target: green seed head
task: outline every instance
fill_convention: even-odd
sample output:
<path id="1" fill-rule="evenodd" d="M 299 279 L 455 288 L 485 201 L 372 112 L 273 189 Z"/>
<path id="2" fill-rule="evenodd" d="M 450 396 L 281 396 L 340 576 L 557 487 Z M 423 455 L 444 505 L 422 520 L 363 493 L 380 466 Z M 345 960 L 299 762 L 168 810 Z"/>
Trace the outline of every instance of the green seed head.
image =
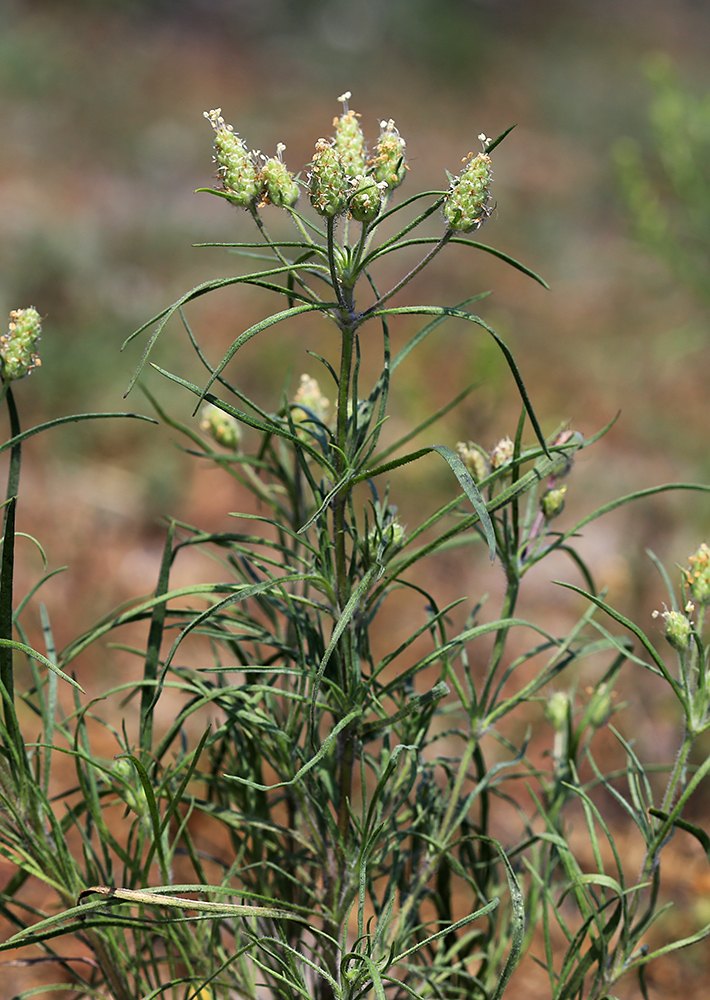
<path id="1" fill-rule="evenodd" d="M 662 613 L 654 611 L 652 616 L 665 618 L 665 636 L 670 645 L 678 652 L 682 652 L 688 649 L 692 640 L 693 627 L 692 623 L 686 615 L 676 611 L 666 611 Z M 687 604 L 685 611 L 693 611 L 692 604 Z"/>
<path id="2" fill-rule="evenodd" d="M 347 103 L 352 94 L 348 91 L 337 99 L 343 103 L 344 109 L 343 115 L 333 120 L 334 130 L 334 144 L 336 149 L 341 155 L 346 174 L 352 178 L 364 173 L 366 160 L 366 148 L 365 139 L 356 113 L 348 109 Z"/>
<path id="3" fill-rule="evenodd" d="M 34 307 L 14 310 L 10 312 L 8 332 L 0 337 L 0 374 L 5 382 L 23 378 L 31 373 L 33 369 L 41 365 L 41 361 L 35 350 L 41 334 L 41 320 L 38 312 Z"/>
<path id="4" fill-rule="evenodd" d="M 285 147 L 282 143 L 278 143 L 276 157 L 265 159 L 261 168 L 259 176 L 264 201 L 279 207 L 292 207 L 296 204 L 300 192 L 293 175 L 288 170 L 282 159 L 281 155 Z"/>
<path id="5" fill-rule="evenodd" d="M 614 704 L 615 692 L 609 688 L 608 683 L 601 683 L 597 688 L 593 690 L 587 710 L 586 715 L 589 725 L 596 729 L 603 727 L 608 721 L 614 710 Z"/>
<path id="6" fill-rule="evenodd" d="M 381 131 L 375 155 L 367 165 L 377 182 L 385 182 L 389 190 L 394 190 L 403 182 L 407 168 L 405 161 L 405 143 L 395 126 L 394 120 L 380 122 Z"/>
<path id="7" fill-rule="evenodd" d="M 568 726 L 571 714 L 571 705 L 569 695 L 565 692 L 561 691 L 557 691 L 550 696 L 545 707 L 545 717 L 553 726 L 556 732 L 561 732 Z"/>
<path id="8" fill-rule="evenodd" d="M 325 424 L 329 420 L 330 401 L 324 396 L 316 379 L 306 374 L 301 374 L 299 387 L 295 395 L 291 412 L 292 418 L 296 424 L 310 422 L 312 426 L 314 419 Z"/>
<path id="9" fill-rule="evenodd" d="M 111 770 L 117 779 L 113 789 L 120 795 L 123 800 L 141 819 L 145 820 L 149 819 L 150 811 L 145 792 L 138 779 L 137 772 L 128 759 L 124 757 L 114 758 Z"/>
<path id="10" fill-rule="evenodd" d="M 488 456 L 480 446 L 471 441 L 467 442 L 458 442 L 456 446 L 456 451 L 474 480 L 478 482 L 485 478 L 488 474 L 489 468 L 489 461 Z"/>
<path id="11" fill-rule="evenodd" d="M 466 166 L 461 175 L 453 181 L 444 203 L 443 212 L 450 229 L 456 232 L 467 232 L 480 227 L 490 213 L 489 201 L 490 197 L 490 186 L 492 179 L 490 156 L 480 152 L 476 157 L 470 154 L 464 160 Z"/>
<path id="12" fill-rule="evenodd" d="M 347 207 L 348 181 L 341 156 L 333 144 L 321 138 L 317 141 L 310 172 L 310 201 L 319 214 L 328 217 L 333 217 L 343 213 Z"/>
<path id="13" fill-rule="evenodd" d="M 710 603 L 710 548 L 703 542 L 695 553 L 689 557 L 689 568 L 683 572 L 692 597 L 698 604 L 703 605 Z"/>
<path id="14" fill-rule="evenodd" d="M 567 491 L 567 485 L 556 488 L 547 490 L 542 496 L 540 500 L 540 505 L 544 518 L 548 521 L 562 513 L 565 503 L 565 495 Z"/>
<path id="15" fill-rule="evenodd" d="M 381 188 L 371 176 L 366 176 L 362 174 L 352 179 L 352 192 L 350 196 L 349 207 L 352 217 L 358 221 L 364 223 L 372 222 L 378 216 L 382 202 Z"/>
<path id="16" fill-rule="evenodd" d="M 238 451 L 241 438 L 240 428 L 236 419 L 213 404 L 208 403 L 203 406 L 200 428 L 211 436 L 221 446 L 232 451 Z"/>
<path id="17" fill-rule="evenodd" d="M 368 532 L 365 545 L 368 560 L 370 564 L 393 556 L 402 546 L 405 536 L 404 528 L 398 519 L 394 516 L 382 526 L 377 524 L 373 525 Z"/>
<path id="18" fill-rule="evenodd" d="M 204 112 L 204 117 L 209 120 L 215 131 L 215 161 L 218 165 L 218 173 L 224 189 L 232 203 L 246 208 L 255 203 L 259 195 L 258 174 L 254 159 L 243 140 L 234 132 L 232 126 L 226 124 L 221 114 L 220 108 Z"/>
<path id="19" fill-rule="evenodd" d="M 497 443 L 490 453 L 490 466 L 492 470 L 497 470 L 507 463 L 513 458 L 514 450 L 514 446 L 512 440 L 506 436 Z"/>

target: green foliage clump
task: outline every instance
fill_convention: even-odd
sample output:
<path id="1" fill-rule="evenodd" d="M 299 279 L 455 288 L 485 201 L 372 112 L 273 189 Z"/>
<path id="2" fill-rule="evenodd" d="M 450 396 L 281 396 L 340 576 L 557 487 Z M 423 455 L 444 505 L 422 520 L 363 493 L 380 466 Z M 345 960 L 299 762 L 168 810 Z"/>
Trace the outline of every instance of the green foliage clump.
<path id="1" fill-rule="evenodd" d="M 614 157 L 621 193 L 637 238 L 669 266 L 675 278 L 705 302 L 710 302 L 710 105 L 710 93 L 696 96 L 683 86 L 669 57 L 658 54 L 646 61 L 646 75 L 652 87 L 652 98 L 649 109 L 652 143 L 646 150 L 636 139 L 624 138 L 615 143 Z"/>

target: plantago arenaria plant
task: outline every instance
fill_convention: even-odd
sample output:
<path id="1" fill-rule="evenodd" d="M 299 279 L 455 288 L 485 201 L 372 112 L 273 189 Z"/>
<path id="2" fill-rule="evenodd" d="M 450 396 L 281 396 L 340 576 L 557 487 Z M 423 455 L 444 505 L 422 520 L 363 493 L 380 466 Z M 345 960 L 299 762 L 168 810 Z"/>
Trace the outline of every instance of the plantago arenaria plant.
<path id="1" fill-rule="evenodd" d="M 156 323 L 134 383 L 168 319 L 179 317 L 206 373 L 203 385 L 153 366 L 194 398 L 199 425 L 178 422 L 153 401 L 159 416 L 188 440 L 191 452 L 231 476 L 242 499 L 229 530 L 211 531 L 172 521 L 154 594 L 112 613 L 56 655 L 45 616 L 46 656 L 15 642 L 32 666 L 32 688 L 21 695 L 39 721 L 41 736 L 25 747 L 16 717 L 11 659 L 3 660 L 5 752 L 0 771 L 2 853 L 17 869 L 2 897 L 2 912 L 16 927 L 4 948 L 35 944 L 82 996 L 344 1000 L 501 997 L 527 950 L 547 969 L 551 999 L 602 998 L 622 974 L 650 960 L 643 937 L 658 913 L 661 851 L 676 827 L 702 837 L 680 813 L 710 764 L 693 772 L 688 754 L 709 718 L 702 618 L 708 600 L 706 549 L 699 550 L 682 579 L 697 606 L 672 642 L 682 664 L 676 677 L 642 632 L 604 603 L 573 541 L 598 515 L 655 490 L 624 497 L 566 527 L 563 512 L 574 455 L 590 443 L 568 427 L 545 436 L 510 349 L 471 307 L 481 294 L 454 305 L 391 305 L 391 300 L 444 252 L 487 253 L 541 281 L 507 254 L 471 238 L 490 218 L 493 153 L 502 139 L 486 139 L 445 189 L 394 200 L 408 176 L 405 142 L 392 120 L 384 121 L 372 152 L 345 93 L 333 138 L 318 138 L 311 163 L 297 181 L 282 160 L 253 154 L 216 109 L 205 113 L 214 129 L 218 187 L 205 189 L 241 209 L 234 225 L 256 224 L 257 239 L 229 244 L 231 253 L 263 262 L 259 269 L 200 284 L 140 330 Z M 432 427 L 453 403 L 396 438 L 385 438 L 391 381 L 425 338 L 438 336 L 449 317 L 468 323 L 499 346 L 522 403 L 518 426 L 490 449 L 475 441 L 431 443 Z M 666 679 L 686 716 L 686 737 L 657 808 L 640 756 L 618 732 L 625 790 L 596 761 L 597 736 L 618 710 L 613 685 L 623 665 Z M 314 358 L 296 389 L 254 400 L 229 378 L 236 354 L 260 334 L 303 314 L 318 314 L 333 328 L 333 356 Z M 123 644 L 142 664 L 141 678 L 107 692 L 100 710 L 81 701 L 60 709 L 57 682 L 81 651 L 119 626 L 140 622 L 148 629 L 144 651 Z M 212 365 L 184 315 L 188 303 L 216 289 L 242 285 L 268 290 L 277 301 L 277 311 L 239 333 L 220 361 Z M 579 620 L 565 636 L 516 615 L 524 576 L 551 552 L 567 553 L 589 599 Z M 430 585 L 429 564 L 461 545 L 482 548 L 506 581 L 501 609 L 484 617 L 478 594 L 445 604 Z M 450 497 L 416 524 L 397 501 L 397 471 L 414 462 L 443 460 L 450 469 Z M 614 799 L 633 820 L 646 847 L 641 870 L 624 862 L 603 811 Z M 214 583 L 172 586 L 172 569 L 187 550 L 213 559 Z M 411 598 L 406 634 L 379 627 L 396 591 Z M 73 758 L 77 781 L 50 794 L 50 763 L 58 752 Z M 421 258 L 382 289 L 380 262 L 417 249 Z M 63 909 L 26 903 L 21 889 L 31 880 L 44 881 Z M 91 963 L 71 962 L 52 940 L 71 933 L 93 952 Z M 601 609 L 638 637 L 641 654 L 595 619 Z M 265 219 L 277 210 L 293 222 L 293 239 L 271 239 Z M 586 832 L 585 866 L 566 838 L 570 812 Z M 98 757 L 91 743 L 100 728 L 114 733 L 116 760 Z M 392 349 L 399 316 L 423 318 L 408 342 Z M 363 358 L 378 350 L 380 374 L 365 386 Z M 413 235 L 426 220 L 440 220 L 438 235 Z M 3 581 L 13 572 L 6 523 Z M 7 656 L 13 606 L 3 603 Z M 126 716 L 112 724 L 110 707 Z"/>

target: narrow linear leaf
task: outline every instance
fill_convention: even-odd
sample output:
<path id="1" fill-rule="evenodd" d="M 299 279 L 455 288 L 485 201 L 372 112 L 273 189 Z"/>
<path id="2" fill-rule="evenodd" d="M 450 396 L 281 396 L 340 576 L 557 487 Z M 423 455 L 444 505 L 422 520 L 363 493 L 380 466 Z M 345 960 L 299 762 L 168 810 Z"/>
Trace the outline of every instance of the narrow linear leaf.
<path id="1" fill-rule="evenodd" d="M 697 839 L 710 860 L 710 835 L 704 830 L 695 824 L 678 817 L 670 821 L 673 825 L 690 834 Z M 653 816 L 662 820 L 667 823 L 671 819 L 669 814 L 657 808 L 651 807 L 648 812 Z"/>
<path id="2" fill-rule="evenodd" d="M 246 330 L 234 341 L 212 373 L 202 392 L 198 401 L 198 408 L 211 386 L 241 347 L 255 336 L 267 329 L 286 320 L 305 313 L 316 311 L 323 312 L 336 304 L 309 303 L 304 305 L 295 306 L 271 315 Z"/>
<path id="3" fill-rule="evenodd" d="M 66 911 L 63 916 L 80 910 L 89 895 L 98 894 L 106 900 L 130 903 L 134 905 L 156 905 L 218 915 L 229 915 L 294 920 L 305 923 L 303 916 L 281 909 L 244 904 L 234 904 L 192 899 L 169 894 L 158 889 L 135 890 L 100 885 L 87 888 L 79 896 L 79 906 L 70 911 Z M 183 889 L 189 891 L 197 891 L 199 889 L 184 885 Z M 208 891 L 213 891 L 216 887 L 207 887 Z"/>
<path id="4" fill-rule="evenodd" d="M 400 349 L 392 360 L 391 367 L 391 371 L 394 372 L 413 350 L 439 326 L 449 318 L 446 314 L 437 317 L 420 329 L 410 340 L 404 347 Z M 464 300 L 457 304 L 456 309 L 462 309 L 488 296 L 490 292 L 483 292 Z"/>
<path id="5" fill-rule="evenodd" d="M 451 307 L 423 306 L 406 306 L 404 307 L 388 307 L 384 309 L 376 309 L 368 314 L 368 318 L 377 316 L 390 315 L 446 315 L 452 318 L 458 318 L 478 325 L 485 329 L 494 340 L 502 351 L 515 382 L 538 441 L 545 454 L 549 456 L 549 452 L 536 415 L 533 408 L 521 375 L 510 350 L 500 336 L 481 318 L 464 310 Z"/>
<path id="6" fill-rule="evenodd" d="M 478 515 L 480 523 L 488 544 L 490 561 L 494 563 L 496 552 L 496 542 L 494 528 L 485 502 L 472 477 L 459 456 L 449 448 L 444 445 L 431 446 L 431 450 L 441 455 L 448 464 L 456 477 Z"/>
<path id="7" fill-rule="evenodd" d="M 140 746 L 144 753 L 150 752 L 152 747 L 153 713 L 150 708 L 153 701 L 153 693 L 151 689 L 157 682 L 160 651 L 164 632 L 166 613 L 166 602 L 159 599 L 168 592 L 172 557 L 172 549 L 175 527 L 175 522 L 171 521 L 166 538 L 155 596 L 157 600 L 154 605 L 146 648 L 143 677 L 144 683 L 141 693 L 140 718 Z"/>
<path id="8" fill-rule="evenodd" d="M 73 678 L 68 675 L 49 659 L 31 647 L 19 641 L 11 640 L 0 638 L 0 647 L 12 648 L 24 653 L 28 656 L 47 667 L 60 678 L 76 688 L 80 692 L 85 693 L 81 685 Z"/>
<path id="9" fill-rule="evenodd" d="M 159 422 L 153 418 L 145 415 L 128 412 L 99 412 L 71 415 L 54 419 L 29 429 L 11 438 L 0 446 L 0 453 L 41 432 L 63 424 L 80 422 L 87 420 L 125 418 L 141 420 L 157 425 Z"/>
<path id="10" fill-rule="evenodd" d="M 658 958 L 676 951 L 693 945 L 709 937 L 710 935 L 710 924 L 707 924 L 696 932 L 687 937 L 673 941 L 651 952 L 644 953 L 634 960 L 631 960 L 625 967 L 626 971 L 645 965 Z"/>
<path id="11" fill-rule="evenodd" d="M 558 545 L 578 534 L 583 527 L 597 519 L 631 502 L 653 496 L 670 491 L 687 491 L 710 492 L 710 485 L 706 484 L 683 482 L 675 482 L 647 488 L 627 494 L 608 503 L 598 508 L 580 520 L 575 525 L 559 536 Z M 588 446 L 595 439 L 591 439 L 584 444 Z"/>
<path id="12" fill-rule="evenodd" d="M 492 845 L 496 851 L 504 867 L 510 896 L 512 911 L 512 933 L 508 955 L 506 962 L 491 1000 L 500 1000 L 511 976 L 518 964 L 522 953 L 525 930 L 525 903 L 522 891 L 509 859 L 501 844 L 496 839 L 486 836 L 477 838 Z"/>
<path id="13" fill-rule="evenodd" d="M 549 290 L 550 286 L 541 276 L 518 260 L 503 252 L 495 248 L 477 241 L 469 240 L 458 237 L 454 237 L 451 241 L 452 244 L 460 244 L 469 246 L 482 251 L 499 259 L 532 279 L 541 285 L 545 289 Z"/>
<path id="14" fill-rule="evenodd" d="M 394 714 L 368 723 L 363 726 L 360 733 L 360 739 L 364 742 L 372 739 L 384 729 L 389 730 L 404 719 L 419 713 L 428 706 L 446 696 L 450 693 L 449 685 L 442 681 L 434 686 L 431 690 L 420 695 L 414 695 L 405 706 Z"/>
<path id="15" fill-rule="evenodd" d="M 166 325 L 173 315 L 189 302 L 212 291 L 238 284 L 258 284 L 265 279 L 280 273 L 291 273 L 296 265 L 273 268 L 264 272 L 257 272 L 247 275 L 209 280 L 195 287 L 186 293 L 170 306 L 162 310 L 151 319 L 142 325 L 125 340 L 121 348 L 122 351 L 138 336 L 155 323 L 158 323 L 145 348 L 136 370 L 129 383 L 124 396 L 128 395 L 139 378 L 157 340 Z M 276 290 L 289 294 L 288 290 L 274 286 Z"/>
<path id="16" fill-rule="evenodd" d="M 517 126 L 514 124 L 505 129 L 495 140 L 486 141 L 485 148 L 486 153 L 489 153 L 497 147 L 510 133 Z"/>
<path id="17" fill-rule="evenodd" d="M 577 593 L 589 600 L 637 637 L 649 654 L 657 668 L 657 672 L 665 678 L 681 702 L 685 705 L 685 697 L 681 686 L 672 675 L 648 638 L 640 628 L 600 598 L 571 584 L 560 581 L 553 581 L 558 585 Z"/>
<path id="18" fill-rule="evenodd" d="M 398 965 L 403 959 L 427 946 L 435 941 L 452 933 L 465 926 L 475 920 L 487 915 L 499 906 L 500 899 L 494 898 L 481 908 L 436 932 L 393 958 L 391 964 Z"/>
<path id="19" fill-rule="evenodd" d="M 530 268 L 511 256 L 489 245 L 460 237 L 452 236 L 449 242 L 474 248 L 495 257 L 534 280 L 548 291 L 550 286 L 543 278 Z M 433 245 L 439 242 L 437 238 L 418 238 L 397 243 L 380 249 L 372 254 L 372 259 L 378 259 L 401 249 L 421 245 Z M 479 293 L 479 294 L 468 301 L 474 301 L 488 296 L 490 292 Z"/>

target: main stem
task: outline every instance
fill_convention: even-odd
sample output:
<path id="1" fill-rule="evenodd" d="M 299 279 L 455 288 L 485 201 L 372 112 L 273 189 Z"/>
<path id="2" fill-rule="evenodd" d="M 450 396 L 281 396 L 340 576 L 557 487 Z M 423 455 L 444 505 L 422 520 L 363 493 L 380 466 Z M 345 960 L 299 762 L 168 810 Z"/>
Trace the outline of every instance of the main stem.
<path id="1" fill-rule="evenodd" d="M 337 320 L 341 333 L 341 353 L 338 380 L 337 414 L 335 434 L 335 463 L 336 481 L 341 484 L 332 502 L 332 521 L 335 580 L 334 623 L 343 614 L 352 593 L 347 538 L 347 510 L 351 485 L 344 481 L 349 467 L 348 448 L 348 425 L 356 325 L 352 305 L 352 290 L 343 288 L 335 259 L 334 226 L 328 225 L 328 255 L 333 285 L 339 307 Z M 337 810 L 337 833 L 334 844 L 328 852 L 326 914 L 324 930 L 336 940 L 340 940 L 342 919 L 351 895 L 349 869 L 350 803 L 355 760 L 355 733 L 352 727 L 346 727 L 338 736 L 336 760 Z M 345 712 L 353 689 L 354 667 L 352 634 L 350 628 L 345 628 L 339 643 L 339 657 L 341 696 Z M 320 980 L 317 1000 L 332 1000 L 333 990 L 326 980 Z M 329 961 L 329 972 L 337 981 L 339 977 L 339 956 L 333 953 Z"/>
<path id="2" fill-rule="evenodd" d="M 342 478 L 347 470 L 347 429 L 354 340 L 353 325 L 347 324 L 342 327 L 341 358 L 339 381 L 337 427 L 336 431 L 338 452 L 336 463 L 337 474 Z M 342 615 L 350 597 L 350 583 L 346 537 L 346 515 L 349 487 L 344 485 L 334 499 L 333 514 L 336 578 L 337 610 Z M 349 822 L 349 808 L 354 762 L 354 747 L 353 734 L 348 726 L 341 734 L 339 740 L 340 773 L 339 780 L 338 824 L 341 850 L 345 848 Z M 352 691 L 353 671 L 353 649 L 350 628 L 343 632 L 340 648 L 341 687 L 347 704 L 347 696 Z"/>
<path id="3" fill-rule="evenodd" d="M 336 474 L 340 480 L 345 475 L 347 464 L 347 428 L 354 339 L 354 330 L 350 324 L 344 324 L 341 328 L 341 356 L 338 389 L 336 437 L 337 451 L 335 462 Z M 350 596 L 346 541 L 346 512 L 349 487 L 345 483 L 338 492 L 333 502 L 333 523 L 335 554 L 337 609 L 341 614 Z M 344 689 L 348 686 L 348 678 L 344 672 L 342 678 Z"/>

